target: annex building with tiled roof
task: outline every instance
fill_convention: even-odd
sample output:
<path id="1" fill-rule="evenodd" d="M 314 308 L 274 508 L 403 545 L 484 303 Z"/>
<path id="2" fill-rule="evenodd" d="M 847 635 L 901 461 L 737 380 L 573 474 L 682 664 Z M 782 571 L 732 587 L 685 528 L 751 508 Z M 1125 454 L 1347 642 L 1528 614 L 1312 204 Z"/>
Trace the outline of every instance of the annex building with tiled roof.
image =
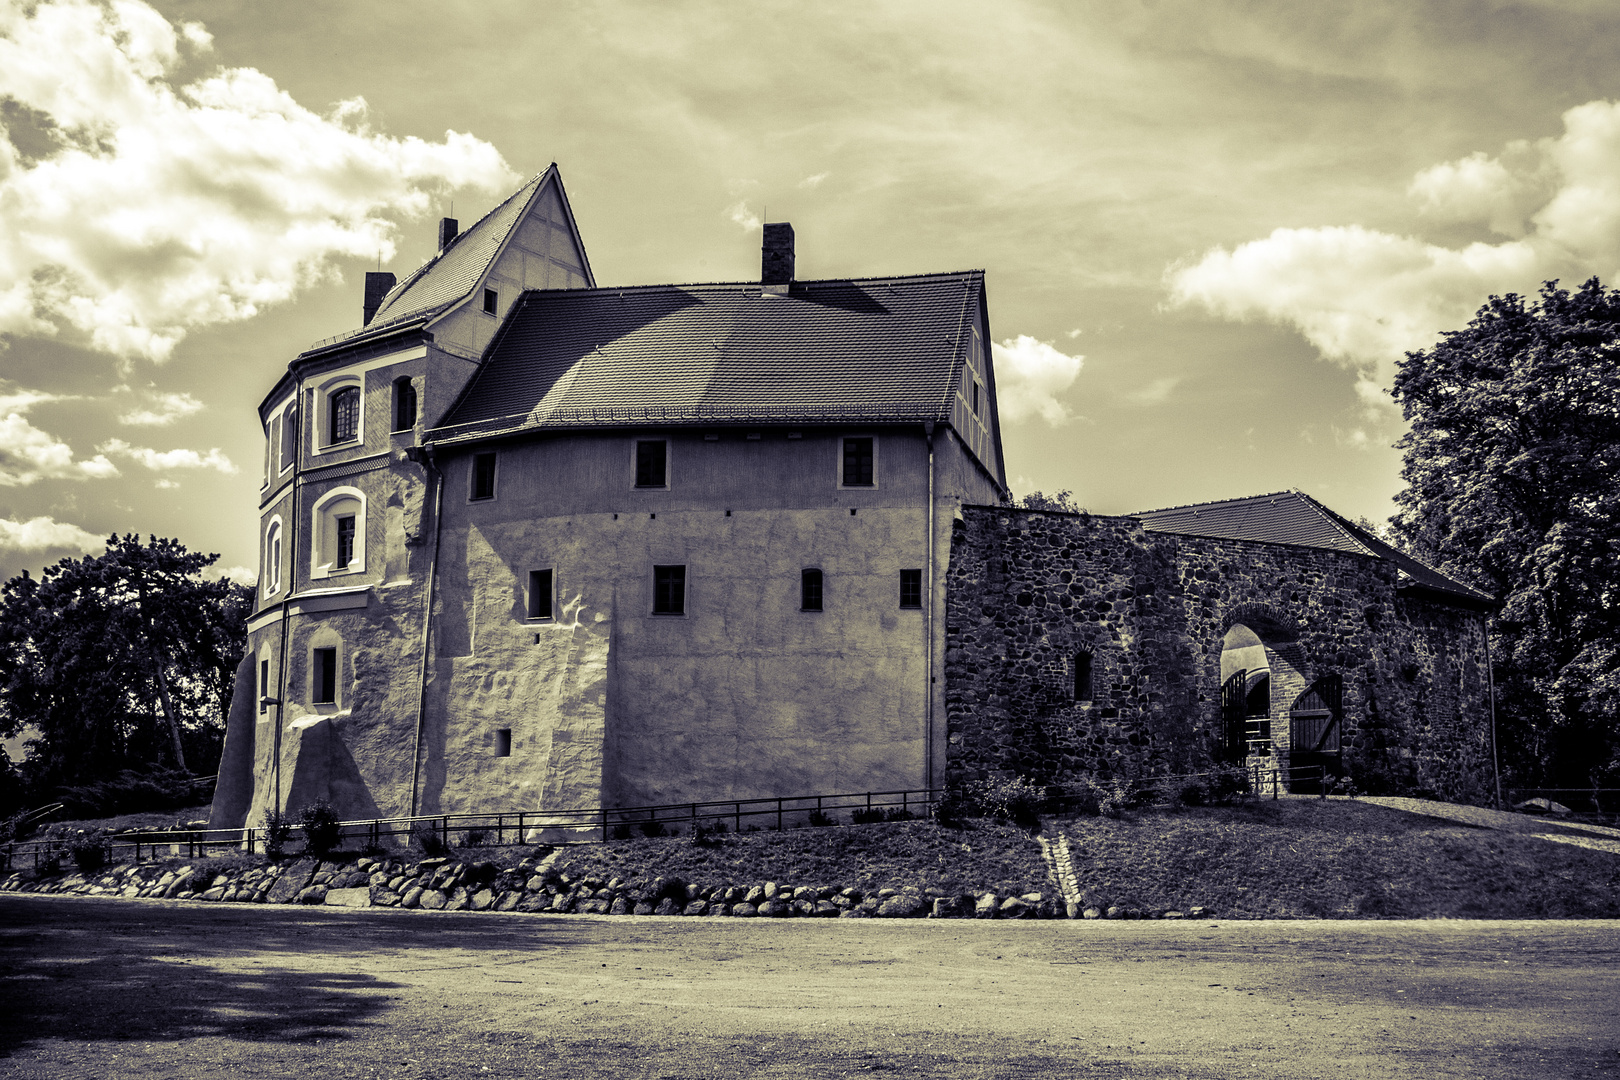
<path id="1" fill-rule="evenodd" d="M 791 225 L 765 225 L 759 281 L 603 288 L 595 280 L 557 168 L 552 165 L 464 231 L 445 219 L 436 255 L 406 277 L 367 273 L 361 326 L 299 351 L 263 399 L 258 598 L 230 712 L 212 820 L 215 827 L 250 826 L 325 798 L 345 819 L 634 807 L 814 794 L 931 790 L 1017 775 L 1069 789 L 1091 777 L 1165 775 L 1231 761 L 1299 790 L 1335 774 L 1468 796 L 1479 784 L 1485 596 L 1412 559 L 1308 497 L 1288 492 L 1112 518 L 1014 509 L 1007 487 L 982 271 L 797 281 Z"/>

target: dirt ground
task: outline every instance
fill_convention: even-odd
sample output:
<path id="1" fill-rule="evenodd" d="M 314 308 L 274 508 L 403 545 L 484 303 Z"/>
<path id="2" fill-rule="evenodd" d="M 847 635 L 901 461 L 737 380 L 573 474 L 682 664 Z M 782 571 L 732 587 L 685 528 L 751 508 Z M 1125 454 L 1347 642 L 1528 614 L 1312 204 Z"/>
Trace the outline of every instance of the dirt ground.
<path id="1" fill-rule="evenodd" d="M 0 903 L 0 1077 L 618 1077 L 720 1080 L 736 1077 L 1089 1077 L 1576 1078 L 1620 1075 L 1620 925 L 1611 922 L 1020 922 L 630 918 L 356 911 L 3 895 Z"/>

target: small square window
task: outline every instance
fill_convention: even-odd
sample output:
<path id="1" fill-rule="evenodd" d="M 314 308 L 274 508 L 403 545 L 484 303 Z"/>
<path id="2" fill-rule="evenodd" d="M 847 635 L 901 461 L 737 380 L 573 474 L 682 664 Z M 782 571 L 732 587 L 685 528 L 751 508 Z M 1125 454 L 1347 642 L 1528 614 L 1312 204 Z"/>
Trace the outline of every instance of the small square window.
<path id="1" fill-rule="evenodd" d="M 635 486 L 639 488 L 664 488 L 667 484 L 667 442 L 663 440 L 637 440 L 636 445 L 636 471 Z"/>
<path id="2" fill-rule="evenodd" d="M 551 619 L 553 615 L 553 600 L 552 569 L 530 570 L 529 577 L 527 607 L 527 618 L 532 619 Z"/>
<path id="3" fill-rule="evenodd" d="M 496 478 L 496 452 L 486 452 L 473 455 L 470 497 L 473 501 L 494 499 Z"/>
<path id="4" fill-rule="evenodd" d="M 821 569 L 808 568 L 801 570 L 801 611 L 823 611 L 823 575 Z"/>
<path id="5" fill-rule="evenodd" d="M 512 732 L 511 728 L 499 729 L 495 732 L 495 757 L 510 757 L 512 753 Z"/>
<path id="6" fill-rule="evenodd" d="M 336 704 L 337 664 L 337 648 L 330 647 L 313 649 L 313 669 L 311 674 L 312 694 L 312 704 Z"/>
<path id="7" fill-rule="evenodd" d="M 496 290 L 486 288 L 483 292 L 483 309 L 484 313 L 492 315 L 497 314 L 498 306 L 498 295 Z"/>
<path id="8" fill-rule="evenodd" d="M 859 438 L 844 438 L 843 443 L 843 457 L 842 482 L 844 487 L 874 487 L 874 468 L 873 439 L 869 437 Z"/>
<path id="9" fill-rule="evenodd" d="M 654 565 L 654 593 L 653 614 L 678 615 L 685 614 L 685 579 L 686 567 L 682 565 Z"/>
<path id="10" fill-rule="evenodd" d="M 922 608 L 922 569 L 901 569 L 900 574 L 900 596 L 899 607 L 904 608 Z"/>

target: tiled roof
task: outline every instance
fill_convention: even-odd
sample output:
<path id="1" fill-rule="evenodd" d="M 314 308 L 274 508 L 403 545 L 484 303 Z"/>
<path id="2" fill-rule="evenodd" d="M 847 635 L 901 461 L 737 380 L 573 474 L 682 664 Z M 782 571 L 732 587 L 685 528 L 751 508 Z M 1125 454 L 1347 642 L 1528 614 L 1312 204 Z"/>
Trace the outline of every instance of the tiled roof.
<path id="1" fill-rule="evenodd" d="M 433 434 L 440 439 L 540 428 L 856 419 L 875 421 L 948 420 L 958 374 L 966 354 L 984 285 L 981 270 L 928 276 L 795 282 L 786 296 L 763 296 L 758 283 L 531 291 L 520 299 L 466 392 Z"/>
<path id="2" fill-rule="evenodd" d="M 1490 595 L 1454 580 L 1397 549 L 1302 493 L 1279 492 L 1270 494 L 1142 512 L 1133 515 L 1150 531 L 1218 538 L 1291 544 L 1363 554 L 1392 563 L 1398 568 L 1402 584 L 1420 586 L 1480 604 L 1492 601 Z"/>
<path id="3" fill-rule="evenodd" d="M 317 343 L 308 350 L 309 354 L 338 345 L 351 345 L 363 339 L 387 335 L 431 319 L 466 297 L 482 278 L 551 169 L 536 176 L 456 238 L 446 248 L 401 281 L 384 297 L 370 325 Z"/>

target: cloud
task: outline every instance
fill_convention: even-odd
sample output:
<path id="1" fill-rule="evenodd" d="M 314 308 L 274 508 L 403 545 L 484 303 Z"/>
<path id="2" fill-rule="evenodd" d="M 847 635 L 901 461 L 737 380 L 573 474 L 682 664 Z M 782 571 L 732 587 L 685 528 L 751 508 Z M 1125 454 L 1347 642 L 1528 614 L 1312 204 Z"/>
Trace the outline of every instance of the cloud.
<path id="1" fill-rule="evenodd" d="M 198 23 L 171 24 L 141 0 L 99 5 L 86 0 L 0 1 L 0 98 L 13 103 L 0 124 L 0 335 L 48 336 L 67 331 L 96 349 L 123 358 L 165 359 L 190 329 L 245 319 L 332 274 L 333 257 L 392 258 L 397 227 L 383 214 L 423 215 L 435 195 L 466 186 L 497 190 L 515 179 L 495 148 L 471 136 L 448 131 L 441 142 L 383 136 L 369 129 L 364 100 L 346 101 L 324 117 L 302 107 L 258 70 L 220 68 L 190 84 L 176 83 L 180 66 L 207 53 L 211 38 Z"/>
<path id="2" fill-rule="evenodd" d="M 749 208 L 746 200 L 741 200 L 724 210 L 726 218 L 746 230 L 754 230 L 762 228 L 762 217 Z"/>
<path id="3" fill-rule="evenodd" d="M 221 567 L 216 564 L 204 568 L 201 575 L 207 580 L 215 580 L 226 579 L 240 585 L 251 585 L 256 584 L 259 572 L 256 568 L 242 565 L 234 565 L 226 567 Z"/>
<path id="4" fill-rule="evenodd" d="M 1146 386 L 1125 395 L 1127 400 L 1137 405 L 1154 405 L 1161 404 L 1168 400 L 1175 387 L 1183 380 L 1179 377 L 1162 377 L 1154 380 Z"/>
<path id="5" fill-rule="evenodd" d="M 1060 426 L 1074 415 L 1055 396 L 1071 387 L 1080 372 L 1085 357 L 1064 354 L 1048 344 L 1025 334 L 992 345 L 993 362 L 996 366 L 999 414 L 1003 419 L 1014 422 L 1038 416 L 1052 426 Z"/>
<path id="6" fill-rule="evenodd" d="M 211 448 L 204 454 L 194 450 L 182 448 L 165 451 L 158 451 L 148 448 L 134 446 L 121 439 L 111 439 L 97 448 L 104 454 L 125 457 L 155 471 L 165 471 L 175 469 L 213 469 L 223 473 L 234 474 L 239 470 L 218 448 Z"/>
<path id="7" fill-rule="evenodd" d="M 204 407 L 203 403 L 188 393 L 155 393 L 147 392 L 148 402 L 144 405 L 135 407 L 119 416 L 119 423 L 134 426 L 166 426 L 181 418 L 201 411 Z"/>
<path id="8" fill-rule="evenodd" d="M 797 186 L 802 189 L 813 189 L 819 186 L 830 174 L 827 170 L 807 177 L 799 181 Z"/>
<path id="9" fill-rule="evenodd" d="M 26 486 L 45 479 L 105 479 L 120 475 L 115 465 L 101 454 L 89 459 L 76 459 L 70 446 L 32 424 L 25 414 L 36 404 L 58 400 L 58 396 L 34 391 L 14 391 L 0 393 L 0 487 Z"/>
<path id="10" fill-rule="evenodd" d="M 1172 266 L 1166 276 L 1173 302 L 1235 320 L 1262 319 L 1294 327 L 1324 356 L 1358 372 L 1360 396 L 1370 405 L 1386 404 L 1396 362 L 1408 351 L 1432 346 L 1441 331 L 1464 326 L 1490 294 L 1532 292 L 1544 279 L 1613 274 L 1620 265 L 1620 102 L 1594 101 L 1565 111 L 1560 137 L 1509 144 L 1497 158 L 1478 153 L 1419 171 L 1407 191 L 1422 216 L 1442 223 L 1483 225 L 1508 239 L 1451 246 L 1357 226 L 1276 229 L 1269 237 L 1211 251 L 1194 262 Z"/>
<path id="11" fill-rule="evenodd" d="M 0 551 L 33 553 L 56 549 L 76 550 L 82 553 L 99 553 L 105 548 L 106 539 L 90 533 L 74 524 L 58 522 L 48 517 L 40 516 L 28 520 L 0 519 Z"/>

